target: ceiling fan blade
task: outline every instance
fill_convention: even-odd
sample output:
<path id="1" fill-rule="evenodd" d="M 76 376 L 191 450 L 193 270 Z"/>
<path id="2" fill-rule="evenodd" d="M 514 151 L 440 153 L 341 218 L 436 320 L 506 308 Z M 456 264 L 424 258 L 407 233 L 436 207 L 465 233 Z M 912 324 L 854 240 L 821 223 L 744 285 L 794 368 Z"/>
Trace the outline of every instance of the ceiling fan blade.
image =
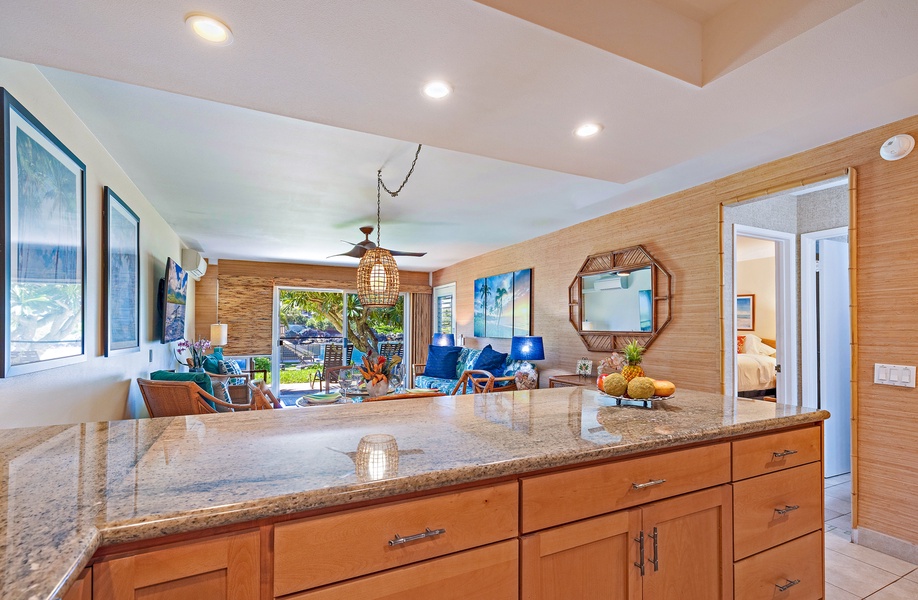
<path id="1" fill-rule="evenodd" d="M 356 245 L 347 252 L 330 256 L 328 258 L 340 256 L 347 256 L 358 259 L 363 257 L 367 250 L 366 248 L 360 245 Z"/>
<path id="2" fill-rule="evenodd" d="M 394 256 L 403 256 L 422 257 L 426 255 L 426 252 L 409 252 L 393 250 L 390 250 L 390 253 Z"/>

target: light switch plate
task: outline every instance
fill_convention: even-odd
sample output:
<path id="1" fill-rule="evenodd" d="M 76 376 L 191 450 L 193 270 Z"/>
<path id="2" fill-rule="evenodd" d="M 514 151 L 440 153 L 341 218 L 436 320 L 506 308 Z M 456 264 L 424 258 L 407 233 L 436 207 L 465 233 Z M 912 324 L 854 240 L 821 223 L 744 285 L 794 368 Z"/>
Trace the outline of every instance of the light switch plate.
<path id="1" fill-rule="evenodd" d="M 884 364 L 875 363 L 874 383 L 879 384 L 915 388 L 916 366 L 908 366 Z"/>

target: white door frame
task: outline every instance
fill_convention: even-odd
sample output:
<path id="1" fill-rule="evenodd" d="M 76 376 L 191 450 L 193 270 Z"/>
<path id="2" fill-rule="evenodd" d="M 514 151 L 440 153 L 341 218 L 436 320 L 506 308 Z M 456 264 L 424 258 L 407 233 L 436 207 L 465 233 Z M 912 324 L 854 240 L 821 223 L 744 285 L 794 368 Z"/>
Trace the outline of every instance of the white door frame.
<path id="1" fill-rule="evenodd" d="M 803 234 L 801 236 L 801 358 L 802 401 L 813 401 L 806 406 L 819 406 L 818 389 L 817 324 L 816 287 L 816 244 L 818 240 L 850 235 L 848 227 L 839 227 L 831 229 Z"/>
<path id="2" fill-rule="evenodd" d="M 776 284 L 776 329 L 778 362 L 781 366 L 781 373 L 777 376 L 776 387 L 778 398 L 785 404 L 799 404 L 797 389 L 797 347 L 796 238 L 796 234 L 735 224 L 733 235 L 733 292 L 731 301 L 735 304 L 737 263 L 736 255 L 737 237 L 751 237 L 775 242 L 776 248 L 775 262 Z M 738 389 L 738 370 L 734 354 L 734 371 L 733 388 L 734 394 Z M 737 335 L 735 306 L 730 309 L 733 316 L 733 340 Z"/>

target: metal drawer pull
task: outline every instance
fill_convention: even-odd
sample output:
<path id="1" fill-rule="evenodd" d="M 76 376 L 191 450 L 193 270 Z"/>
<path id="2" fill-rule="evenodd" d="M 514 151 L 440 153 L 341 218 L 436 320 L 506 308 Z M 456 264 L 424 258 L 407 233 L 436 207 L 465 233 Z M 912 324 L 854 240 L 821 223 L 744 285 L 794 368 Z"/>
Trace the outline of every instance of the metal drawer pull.
<path id="1" fill-rule="evenodd" d="M 799 451 L 793 450 L 788 450 L 786 449 L 782 452 L 773 452 L 773 457 L 776 458 L 783 458 L 790 455 L 796 454 Z"/>
<path id="2" fill-rule="evenodd" d="M 783 592 L 794 586 L 801 584 L 799 579 L 794 580 L 786 580 L 787 582 L 786 584 L 782 585 L 775 584 L 775 585 L 779 592 Z"/>
<path id="3" fill-rule="evenodd" d="M 799 505 L 787 505 L 782 509 L 778 508 L 774 509 L 776 513 L 780 515 L 784 515 L 799 509 Z"/>
<path id="4" fill-rule="evenodd" d="M 653 558 L 648 560 L 654 567 L 654 572 L 659 571 L 659 562 L 658 545 L 658 541 L 659 535 L 656 527 L 653 527 L 653 534 L 647 534 L 653 541 Z"/>
<path id="5" fill-rule="evenodd" d="M 644 543 L 644 533 L 645 532 L 641 531 L 638 538 L 634 538 L 634 541 L 638 542 L 639 544 L 640 562 L 633 563 L 635 567 L 639 567 L 641 576 L 645 576 L 645 560 L 644 556 L 645 552 Z"/>
<path id="6" fill-rule="evenodd" d="M 652 480 L 645 483 L 640 484 L 636 483 L 632 483 L 632 487 L 634 490 L 638 490 L 665 483 L 667 479 L 659 479 L 657 480 Z"/>
<path id="7" fill-rule="evenodd" d="M 432 530 L 426 527 L 424 532 L 409 536 L 403 537 L 398 534 L 395 534 L 394 538 L 388 541 L 388 546 L 394 546 L 430 537 L 441 535 L 446 533 L 445 529 L 440 529 Z"/>

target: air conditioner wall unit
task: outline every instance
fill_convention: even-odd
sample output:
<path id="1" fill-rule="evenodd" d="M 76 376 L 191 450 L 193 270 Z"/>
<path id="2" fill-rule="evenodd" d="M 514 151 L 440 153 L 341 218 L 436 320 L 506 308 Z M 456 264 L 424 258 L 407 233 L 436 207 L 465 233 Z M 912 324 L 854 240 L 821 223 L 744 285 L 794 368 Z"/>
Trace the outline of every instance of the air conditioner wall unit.
<path id="1" fill-rule="evenodd" d="M 197 281 L 205 274 L 207 267 L 207 263 L 204 257 L 198 251 L 187 248 L 182 250 L 182 259 L 181 263 L 182 267 L 193 279 Z"/>
<path id="2" fill-rule="evenodd" d="M 594 284 L 594 289 L 606 290 L 627 288 L 627 280 L 617 276 L 613 277 L 596 280 Z"/>

